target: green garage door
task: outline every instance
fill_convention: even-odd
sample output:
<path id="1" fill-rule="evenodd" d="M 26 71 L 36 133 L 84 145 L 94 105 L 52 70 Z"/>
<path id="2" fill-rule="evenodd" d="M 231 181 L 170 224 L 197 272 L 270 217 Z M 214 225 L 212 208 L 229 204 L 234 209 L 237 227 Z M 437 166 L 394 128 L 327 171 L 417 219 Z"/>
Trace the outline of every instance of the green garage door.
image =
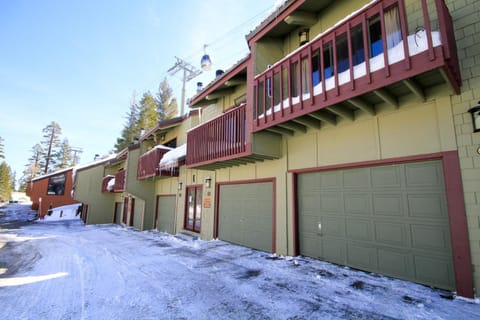
<path id="1" fill-rule="evenodd" d="M 273 195 L 273 185 L 270 181 L 260 183 L 237 184 L 227 185 L 221 185 L 219 190 L 218 237 L 223 240 L 256 249 L 270 252 L 272 251 Z"/>
<path id="2" fill-rule="evenodd" d="M 159 231 L 166 232 L 170 234 L 174 234 L 174 222 L 176 203 L 176 195 L 170 196 L 157 196 L 157 230 Z"/>
<path id="3" fill-rule="evenodd" d="M 455 289 L 454 275 L 442 164 L 439 160 L 421 162 L 299 174 L 298 179 L 298 233 L 300 254 L 336 263 L 451 290 Z"/>

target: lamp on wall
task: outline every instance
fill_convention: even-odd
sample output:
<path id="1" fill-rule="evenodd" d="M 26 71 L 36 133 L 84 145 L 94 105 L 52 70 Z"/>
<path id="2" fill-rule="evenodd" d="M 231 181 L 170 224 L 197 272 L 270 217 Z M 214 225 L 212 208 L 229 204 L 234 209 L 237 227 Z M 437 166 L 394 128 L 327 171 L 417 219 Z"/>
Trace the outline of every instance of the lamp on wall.
<path id="1" fill-rule="evenodd" d="M 472 119 L 473 128 L 473 132 L 479 132 L 480 130 L 480 102 L 479 100 L 478 104 L 469 109 L 468 112 L 470 112 Z"/>
<path id="2" fill-rule="evenodd" d="M 212 180 L 210 176 L 206 176 L 208 177 L 205 177 L 205 182 L 206 188 L 209 188 L 207 189 L 211 188 L 211 182 Z"/>
<path id="3" fill-rule="evenodd" d="M 178 189 L 179 191 L 182 190 L 183 186 L 183 184 L 184 183 L 180 182 L 178 184 Z"/>
<path id="4" fill-rule="evenodd" d="M 308 42 L 309 42 L 309 29 L 305 29 L 307 28 L 303 29 L 298 33 L 299 41 L 299 46 L 301 46 Z"/>

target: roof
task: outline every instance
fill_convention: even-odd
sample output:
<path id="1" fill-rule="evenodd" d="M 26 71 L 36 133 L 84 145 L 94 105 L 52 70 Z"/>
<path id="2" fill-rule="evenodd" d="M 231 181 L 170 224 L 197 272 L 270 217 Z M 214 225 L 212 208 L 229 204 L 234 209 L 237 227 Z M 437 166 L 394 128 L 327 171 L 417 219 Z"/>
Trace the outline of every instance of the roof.
<path id="1" fill-rule="evenodd" d="M 213 92 L 218 89 L 225 89 L 233 86 L 228 84 L 228 81 L 231 80 L 237 76 L 243 77 L 246 84 L 246 75 L 247 63 L 251 55 L 250 53 L 238 61 L 228 69 L 222 74 L 218 76 L 213 80 L 205 87 L 201 91 L 191 98 L 190 106 L 191 108 L 203 100 L 207 98 L 207 95 Z"/>
<path id="2" fill-rule="evenodd" d="M 52 176 L 58 175 L 62 173 L 69 172 L 67 171 L 71 171 L 75 168 L 74 167 L 71 167 L 67 168 L 53 172 L 47 174 L 34 178 L 31 180 L 32 182 L 35 181 L 40 180 L 51 177 Z"/>
<path id="3" fill-rule="evenodd" d="M 185 120 L 191 116 L 198 114 L 198 110 L 190 110 L 187 114 L 173 118 L 159 121 L 157 125 L 153 128 L 148 131 L 143 135 L 140 137 L 139 141 L 143 141 L 158 131 L 173 128 L 178 126 Z"/>

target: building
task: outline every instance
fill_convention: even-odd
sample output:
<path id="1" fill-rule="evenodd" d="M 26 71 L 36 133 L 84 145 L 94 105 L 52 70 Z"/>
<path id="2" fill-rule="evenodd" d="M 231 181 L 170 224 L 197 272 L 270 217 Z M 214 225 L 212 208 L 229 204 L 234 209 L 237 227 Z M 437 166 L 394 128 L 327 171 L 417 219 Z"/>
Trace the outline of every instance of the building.
<path id="1" fill-rule="evenodd" d="M 229 70 L 218 74 L 215 79 L 191 99 L 192 114 L 169 122 L 162 122 L 111 163 L 105 165 L 104 179 L 122 173 L 127 179 L 115 201 L 116 222 L 122 210 L 122 223 L 144 229 L 154 228 L 172 233 L 188 233 L 206 239 L 215 238 L 269 252 L 287 255 L 302 255 L 453 291 L 464 297 L 474 297 L 474 288 L 480 288 L 480 158 L 477 153 L 480 137 L 472 128 L 472 117 L 469 111 L 480 100 L 479 37 L 474 32 L 480 28 L 480 9 L 475 1 L 409 0 L 346 1 L 316 0 L 288 0 L 245 37 L 252 52 Z"/>
<path id="2" fill-rule="evenodd" d="M 64 169 L 32 179 L 27 185 L 27 190 L 26 194 L 30 197 L 32 204 L 31 206 L 33 210 L 37 210 L 40 218 L 44 216 L 50 208 L 54 208 L 60 206 L 78 203 L 77 201 L 73 199 L 72 190 L 73 178 L 72 180 L 73 167 Z"/>
<path id="3" fill-rule="evenodd" d="M 478 99 L 478 69 L 472 65 L 480 52 L 479 46 L 471 46 L 479 12 L 473 1 L 461 3 L 438 1 L 325 1 L 299 0 L 287 2 L 246 37 L 252 53 L 247 60 L 221 76 L 192 99 L 192 107 L 202 107 L 202 124 L 188 132 L 185 176 L 189 201 L 183 200 L 186 209 L 176 217 L 184 220 L 184 225 L 201 210 L 201 228 L 188 229 L 207 238 L 213 237 L 267 251 L 293 255 L 299 254 L 454 291 L 463 296 L 473 297 L 473 288 L 480 286 L 479 263 L 480 251 L 478 218 L 479 160 L 472 151 L 478 138 L 472 132 L 469 109 Z M 207 201 L 198 201 L 208 183 L 211 187 Z M 190 199 L 195 199 L 197 206 L 190 206 Z"/>

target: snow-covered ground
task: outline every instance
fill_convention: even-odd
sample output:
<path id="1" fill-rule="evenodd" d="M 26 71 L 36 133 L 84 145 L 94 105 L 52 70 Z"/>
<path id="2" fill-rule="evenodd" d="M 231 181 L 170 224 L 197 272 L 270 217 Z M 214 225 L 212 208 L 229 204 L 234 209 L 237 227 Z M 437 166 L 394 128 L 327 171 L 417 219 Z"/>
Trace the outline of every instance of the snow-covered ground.
<path id="1" fill-rule="evenodd" d="M 12 217 L 26 221 L 34 215 L 26 205 L 10 205 L 0 209 L 0 319 L 402 319 L 480 319 L 480 305 L 479 300 L 449 299 L 447 293 L 412 283 L 357 271 L 311 259 L 298 257 L 281 257 L 218 241 L 185 240 L 155 231 L 142 232 L 114 225 L 85 226 L 79 219 L 42 223 L 12 223 Z"/>

